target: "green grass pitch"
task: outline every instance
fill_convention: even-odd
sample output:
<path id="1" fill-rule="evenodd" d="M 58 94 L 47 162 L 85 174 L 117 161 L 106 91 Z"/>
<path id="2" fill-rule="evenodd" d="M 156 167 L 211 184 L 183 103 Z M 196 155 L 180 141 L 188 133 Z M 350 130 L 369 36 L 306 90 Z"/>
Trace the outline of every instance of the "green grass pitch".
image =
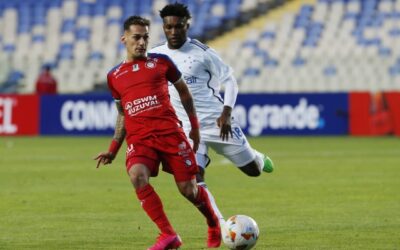
<path id="1" fill-rule="evenodd" d="M 255 178 L 247 177 L 220 156 L 212 154 L 212 164 L 207 171 L 207 183 L 216 198 L 220 208 L 226 217 L 236 214 L 247 214 L 257 221 L 261 233 L 256 249 L 400 249 L 400 139 L 392 137 L 368 138 L 336 137 L 261 137 L 250 139 L 251 144 L 260 151 L 268 153 L 275 162 L 277 168 L 275 172 Z M 92 157 L 107 148 L 110 138 L 101 137 L 0 137 L 0 249 L 147 249 L 154 241 L 158 231 L 140 207 L 125 171 L 123 151 L 111 166 L 96 169 Z M 170 175 L 161 172 L 158 178 L 153 178 L 151 182 L 163 200 L 165 209 L 172 223 L 184 242 L 182 249 L 205 249 L 206 224 L 198 211 L 180 195 Z"/>

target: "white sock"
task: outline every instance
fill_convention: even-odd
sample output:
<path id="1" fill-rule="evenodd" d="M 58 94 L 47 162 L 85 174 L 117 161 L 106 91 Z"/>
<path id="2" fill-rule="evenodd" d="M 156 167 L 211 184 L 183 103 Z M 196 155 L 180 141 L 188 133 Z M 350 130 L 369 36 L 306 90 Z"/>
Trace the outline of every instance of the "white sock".
<path id="1" fill-rule="evenodd" d="M 261 153 L 256 150 L 254 150 L 255 156 L 256 154 L 255 160 L 259 168 L 260 172 L 262 172 L 264 167 L 264 154 Z"/>
<path id="2" fill-rule="evenodd" d="M 221 228 L 222 228 L 225 223 L 225 220 L 222 214 L 217 206 L 214 198 L 210 191 L 209 191 L 205 182 L 201 182 L 197 184 L 205 189 L 208 196 L 213 209 L 217 216 L 219 220 Z"/>

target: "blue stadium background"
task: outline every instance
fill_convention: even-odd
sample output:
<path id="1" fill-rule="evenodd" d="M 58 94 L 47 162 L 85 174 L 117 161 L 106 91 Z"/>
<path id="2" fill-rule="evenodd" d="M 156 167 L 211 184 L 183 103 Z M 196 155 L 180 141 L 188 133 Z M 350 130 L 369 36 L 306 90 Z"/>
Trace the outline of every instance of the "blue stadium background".
<path id="1" fill-rule="evenodd" d="M 290 105 L 294 111 L 305 94 L 322 94 L 321 101 L 326 94 L 339 94 L 338 100 L 345 100 L 340 95 L 355 92 L 381 93 L 400 90 L 400 1 L 391 0 L 200 0 L 178 1 L 187 4 L 193 16 L 189 35 L 215 48 L 224 60 L 233 67 L 239 84 L 241 95 L 238 101 L 239 108 L 251 109 L 252 99 L 247 99 L 246 94 L 266 94 L 257 105 L 268 107 L 267 96 L 271 101 L 272 95 L 283 94 L 279 97 L 289 101 L 275 105 Z M 158 12 L 164 5 L 176 1 L 160 0 L 13 0 L 0 0 L 0 94 L 33 94 L 37 77 L 44 65 L 50 65 L 58 82 L 59 93 L 63 95 L 106 94 L 105 76 L 109 69 L 124 58 L 124 48 L 119 41 L 123 20 L 130 15 L 141 15 L 152 20 L 150 47 L 163 41 L 162 24 Z M 336 113 L 346 113 L 347 101 L 343 101 L 330 116 L 338 116 L 335 122 L 342 123 L 344 118 Z M 321 107 L 329 104 L 321 103 L 310 104 L 311 96 L 307 105 L 319 106 L 319 113 L 324 112 Z M 321 118 L 319 127 L 327 125 Z M 291 101 L 291 95 L 295 95 L 295 100 Z"/>
<path id="2" fill-rule="evenodd" d="M 393 0 L 345 0 L 291 1 L 257 0 L 186 0 L 181 2 L 186 3 L 193 14 L 190 35 L 213 46 L 221 55 L 234 68 L 241 87 L 241 92 L 299 92 L 303 91 L 322 92 L 364 90 L 374 91 L 400 89 L 400 2 Z M 157 12 L 169 1 L 163 0 L 132 1 L 112 0 L 0 0 L 0 60 L 1 64 L 0 79 L 0 92 L 5 93 L 32 93 L 37 76 L 43 64 L 51 64 L 54 68 L 54 72 L 60 84 L 60 93 L 80 93 L 89 92 L 104 87 L 105 72 L 123 58 L 123 48 L 119 42 L 122 21 L 129 15 L 143 15 L 152 20 L 151 44 L 156 44 L 163 40 L 161 21 Z"/>

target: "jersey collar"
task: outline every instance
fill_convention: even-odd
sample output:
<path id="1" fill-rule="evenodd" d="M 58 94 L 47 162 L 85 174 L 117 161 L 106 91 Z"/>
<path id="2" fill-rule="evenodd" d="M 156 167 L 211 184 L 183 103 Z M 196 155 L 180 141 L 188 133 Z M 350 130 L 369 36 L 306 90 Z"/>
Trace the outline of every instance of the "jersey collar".
<path id="1" fill-rule="evenodd" d="M 129 61 L 129 63 L 126 59 L 121 63 L 126 64 L 132 64 L 143 61 L 147 61 L 149 59 L 148 54 L 147 52 L 146 55 L 146 56 L 142 58 L 136 59 L 133 61 Z"/>
<path id="2" fill-rule="evenodd" d="M 168 46 L 168 41 L 165 42 L 166 49 L 167 47 L 168 49 L 173 51 L 180 50 L 186 46 L 192 39 L 188 37 L 187 38 L 186 40 L 181 47 L 177 49 L 170 49 Z"/>

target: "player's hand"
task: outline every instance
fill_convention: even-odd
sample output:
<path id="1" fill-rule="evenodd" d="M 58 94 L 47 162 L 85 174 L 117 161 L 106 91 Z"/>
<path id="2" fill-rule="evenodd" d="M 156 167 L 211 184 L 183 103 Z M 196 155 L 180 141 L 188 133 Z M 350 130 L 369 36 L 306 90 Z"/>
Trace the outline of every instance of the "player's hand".
<path id="1" fill-rule="evenodd" d="M 224 106 L 224 109 L 219 118 L 217 118 L 217 122 L 218 126 L 220 129 L 220 139 L 221 137 L 224 142 L 224 140 L 228 141 L 230 135 L 231 139 L 233 136 L 231 125 L 231 111 L 232 109 L 230 107 Z"/>
<path id="2" fill-rule="evenodd" d="M 200 137 L 200 133 L 199 129 L 192 129 L 189 134 L 189 138 L 193 141 L 193 143 L 192 147 L 194 152 L 196 153 L 199 147 Z"/>
<path id="3" fill-rule="evenodd" d="M 97 165 L 96 168 L 99 168 L 102 163 L 104 165 L 111 164 L 113 160 L 115 157 L 116 156 L 109 152 L 104 152 L 100 153 L 93 159 L 97 161 Z"/>

